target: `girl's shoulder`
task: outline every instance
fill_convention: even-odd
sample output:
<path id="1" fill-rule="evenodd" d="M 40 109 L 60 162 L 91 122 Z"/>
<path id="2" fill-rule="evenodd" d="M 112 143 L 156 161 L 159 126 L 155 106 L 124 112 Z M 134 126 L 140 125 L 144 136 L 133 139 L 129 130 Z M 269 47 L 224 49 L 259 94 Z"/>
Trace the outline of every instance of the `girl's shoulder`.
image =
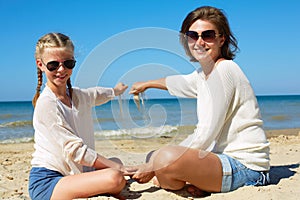
<path id="1" fill-rule="evenodd" d="M 47 87 L 45 87 L 39 97 L 37 101 L 37 104 L 46 105 L 56 103 L 56 97 L 54 93 Z"/>
<path id="2" fill-rule="evenodd" d="M 44 91 L 46 90 L 43 90 L 36 103 L 34 110 L 34 114 L 35 118 L 43 119 L 48 117 L 48 118 L 55 113 L 56 113 L 57 107 L 57 100 L 55 96 L 51 95 L 52 94 Z"/>

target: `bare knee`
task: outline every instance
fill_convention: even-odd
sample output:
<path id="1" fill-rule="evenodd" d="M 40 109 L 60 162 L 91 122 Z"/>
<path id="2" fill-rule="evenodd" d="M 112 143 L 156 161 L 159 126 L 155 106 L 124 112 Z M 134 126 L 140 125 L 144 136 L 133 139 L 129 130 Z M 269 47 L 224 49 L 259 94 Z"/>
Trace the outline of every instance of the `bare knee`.
<path id="1" fill-rule="evenodd" d="M 169 147 L 165 147 L 161 149 L 157 152 L 156 157 L 154 160 L 155 174 L 158 180 L 161 187 L 165 189 L 175 190 L 179 190 L 183 188 L 185 184 L 185 181 L 180 180 L 178 176 L 179 170 L 182 166 L 180 166 L 180 162 L 176 162 L 182 155 L 186 150 L 186 148 L 182 147 L 171 146 Z"/>
<path id="2" fill-rule="evenodd" d="M 173 166 L 169 166 L 164 168 L 163 168 L 155 172 L 157 179 L 161 188 L 171 190 L 179 190 L 183 188 L 185 186 L 186 182 L 178 179 L 176 177 L 176 173 L 179 173 L 175 170 L 174 170 Z"/>
<path id="3" fill-rule="evenodd" d="M 126 181 L 123 176 L 123 174 L 119 171 L 113 169 L 109 169 L 110 171 L 110 177 L 109 181 L 110 189 L 109 193 L 113 194 L 117 194 L 121 192 L 121 191 L 124 187 L 126 183 Z"/>
<path id="4" fill-rule="evenodd" d="M 178 146 L 166 146 L 168 147 L 164 147 L 157 151 L 153 160 L 154 171 L 155 170 L 160 170 L 164 168 L 166 169 L 173 165 L 182 155 L 186 150 L 186 148 Z"/>

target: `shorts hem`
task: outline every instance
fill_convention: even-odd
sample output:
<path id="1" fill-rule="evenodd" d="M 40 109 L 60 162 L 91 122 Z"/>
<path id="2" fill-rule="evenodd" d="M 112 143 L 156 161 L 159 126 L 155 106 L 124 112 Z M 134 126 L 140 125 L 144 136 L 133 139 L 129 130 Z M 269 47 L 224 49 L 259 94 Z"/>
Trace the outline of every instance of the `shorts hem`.
<path id="1" fill-rule="evenodd" d="M 30 172 L 29 181 L 29 187 L 28 189 L 31 200 L 40 199 L 50 200 L 54 189 L 59 180 L 64 176 L 60 173 L 56 171 L 50 170 L 46 168 L 42 167 L 33 167 Z"/>
<path id="2" fill-rule="evenodd" d="M 232 168 L 227 156 L 223 154 L 217 154 L 222 164 L 222 169 L 223 173 L 222 182 L 221 191 L 222 193 L 229 192 L 231 190 L 232 180 Z"/>

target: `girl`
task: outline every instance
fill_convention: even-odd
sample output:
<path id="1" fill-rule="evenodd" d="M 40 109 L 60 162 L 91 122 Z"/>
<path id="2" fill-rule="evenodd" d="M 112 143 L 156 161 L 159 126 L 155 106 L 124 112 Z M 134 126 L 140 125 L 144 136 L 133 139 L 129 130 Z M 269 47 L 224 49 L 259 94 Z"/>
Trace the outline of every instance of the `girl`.
<path id="1" fill-rule="evenodd" d="M 142 183 L 148 181 L 156 176 L 156 183 L 165 189 L 176 190 L 183 188 L 187 182 L 191 185 L 188 190 L 199 194 L 203 191 L 210 192 L 228 192 L 245 185 L 267 185 L 269 165 L 269 145 L 262 127 L 262 122 L 256 98 L 249 82 L 238 65 L 232 60 L 235 56 L 235 52 L 238 48 L 236 40 L 231 31 L 226 16 L 217 8 L 205 6 L 196 9 L 187 15 L 182 25 L 180 39 L 187 54 L 193 62 L 198 62 L 201 67 L 189 75 L 179 75 L 166 77 L 161 79 L 135 83 L 132 87 L 130 93 L 135 94 L 143 92 L 149 88 L 157 88 L 167 90 L 173 95 L 184 97 L 197 98 L 197 110 L 198 122 L 193 133 L 177 146 L 168 146 L 155 151 L 147 164 L 137 167 L 137 171 L 133 178 Z"/>
<path id="2" fill-rule="evenodd" d="M 99 87 L 84 89 L 72 88 L 70 81 L 72 70 L 75 66 L 74 51 L 74 46 L 69 37 L 60 33 L 49 33 L 40 38 L 37 42 L 35 56 L 38 73 L 38 82 L 37 91 L 33 101 L 34 108 L 33 123 L 35 131 L 34 137 L 35 143 L 29 182 L 29 194 L 32 199 L 69 199 L 89 197 L 94 195 L 106 193 L 117 195 L 123 188 L 126 182 L 123 176 L 126 174 L 124 167 L 120 164 L 107 159 L 98 154 L 94 150 L 94 135 L 92 113 L 93 106 L 102 104 L 123 93 L 127 88 L 124 84 L 120 83 L 113 88 L 107 88 Z M 42 73 L 45 73 L 47 80 L 46 86 L 40 95 L 40 90 L 42 83 Z"/>

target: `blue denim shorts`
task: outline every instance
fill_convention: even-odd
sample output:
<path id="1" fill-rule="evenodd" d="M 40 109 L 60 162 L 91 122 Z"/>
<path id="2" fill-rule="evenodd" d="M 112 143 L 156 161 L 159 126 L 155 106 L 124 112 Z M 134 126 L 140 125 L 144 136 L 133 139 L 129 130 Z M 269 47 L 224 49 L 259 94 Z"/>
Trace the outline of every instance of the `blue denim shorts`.
<path id="1" fill-rule="evenodd" d="M 30 172 L 29 179 L 29 194 L 32 200 L 50 200 L 51 197 L 55 186 L 57 183 L 63 176 L 62 174 L 56 171 L 50 170 L 46 168 L 40 167 L 33 167 Z"/>
<path id="2" fill-rule="evenodd" d="M 240 187 L 245 186 L 261 186 L 266 185 L 270 182 L 269 173 L 270 172 L 265 172 L 255 171 L 248 168 L 241 163 L 237 160 L 230 157 L 224 154 L 217 154 L 217 155 L 221 161 L 222 165 L 223 171 L 222 185 L 221 192 L 227 192 L 235 190 Z"/>

